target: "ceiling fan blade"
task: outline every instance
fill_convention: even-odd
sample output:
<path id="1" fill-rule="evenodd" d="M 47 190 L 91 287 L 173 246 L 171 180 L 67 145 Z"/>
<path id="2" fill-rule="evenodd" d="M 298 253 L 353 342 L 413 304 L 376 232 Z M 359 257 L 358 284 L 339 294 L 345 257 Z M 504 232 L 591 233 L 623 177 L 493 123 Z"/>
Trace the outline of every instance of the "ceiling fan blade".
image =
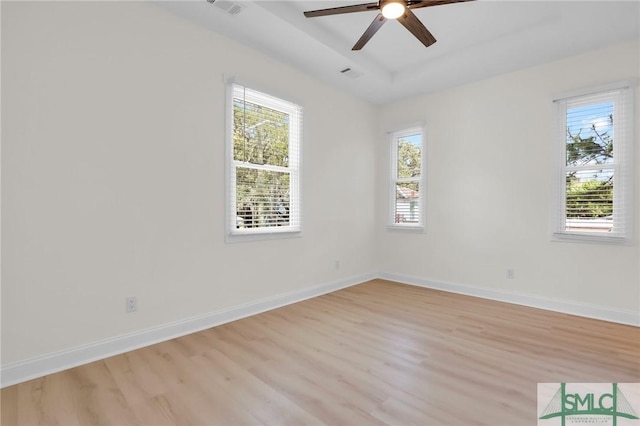
<path id="1" fill-rule="evenodd" d="M 357 12 L 361 12 L 378 9 L 378 2 L 374 3 L 370 3 L 355 5 L 337 7 L 325 9 L 303 12 L 306 18 L 340 14 Z"/>
<path id="2" fill-rule="evenodd" d="M 456 3 L 472 1 L 476 0 L 413 0 L 409 0 L 407 6 L 409 9 L 413 9 L 425 7 L 436 6 Z"/>
<path id="3" fill-rule="evenodd" d="M 387 20 L 380 12 L 377 16 L 353 47 L 352 50 L 361 50 L 364 46 L 373 36 Z"/>
<path id="4" fill-rule="evenodd" d="M 398 18 L 397 20 L 406 28 L 427 47 L 428 47 L 436 42 L 435 38 L 427 29 L 410 9 L 405 9 L 405 14 Z"/>

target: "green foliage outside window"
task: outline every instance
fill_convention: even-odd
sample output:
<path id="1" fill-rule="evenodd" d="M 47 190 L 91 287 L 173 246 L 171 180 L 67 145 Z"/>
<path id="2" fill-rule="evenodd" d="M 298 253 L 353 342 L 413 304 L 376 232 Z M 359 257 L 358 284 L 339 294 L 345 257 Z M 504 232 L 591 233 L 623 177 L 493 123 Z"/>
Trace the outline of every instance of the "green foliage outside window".
<path id="1" fill-rule="evenodd" d="M 251 228 L 289 225 L 290 195 L 290 174 L 286 169 L 289 165 L 289 115 L 280 111 L 234 98 L 233 125 L 233 138 L 234 160 L 241 163 L 236 166 L 236 200 L 237 228 Z M 274 169 L 267 167 L 272 165 Z"/>
<path id="2" fill-rule="evenodd" d="M 613 162 L 614 144 L 612 133 L 613 125 L 613 114 L 609 113 L 606 119 L 598 119 L 597 124 L 593 122 L 586 126 L 576 124 L 579 118 L 584 120 L 583 109 L 576 108 L 567 112 L 568 119 L 566 151 L 566 163 L 568 168 L 574 167 L 567 172 L 566 183 L 566 218 L 579 218 L 590 219 L 610 217 L 613 213 L 613 205 L 614 189 L 613 180 L 614 176 L 613 169 L 607 165 Z M 612 111 L 612 104 L 589 106 L 594 109 L 598 108 Z M 577 117 L 573 123 L 568 121 L 573 114 Z"/>

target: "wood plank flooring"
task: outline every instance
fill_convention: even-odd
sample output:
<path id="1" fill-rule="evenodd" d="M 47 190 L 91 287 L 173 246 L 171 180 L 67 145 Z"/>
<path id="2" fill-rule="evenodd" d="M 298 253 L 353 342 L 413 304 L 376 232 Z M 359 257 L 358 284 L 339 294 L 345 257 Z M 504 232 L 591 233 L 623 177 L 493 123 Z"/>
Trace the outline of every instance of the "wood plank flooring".
<path id="1" fill-rule="evenodd" d="M 640 382 L 640 328 L 632 327 L 388 282 L 376 280 L 221 326 L 3 389 L 2 397 L 2 425 L 322 425 L 536 425 L 536 391 L 537 382 Z"/>

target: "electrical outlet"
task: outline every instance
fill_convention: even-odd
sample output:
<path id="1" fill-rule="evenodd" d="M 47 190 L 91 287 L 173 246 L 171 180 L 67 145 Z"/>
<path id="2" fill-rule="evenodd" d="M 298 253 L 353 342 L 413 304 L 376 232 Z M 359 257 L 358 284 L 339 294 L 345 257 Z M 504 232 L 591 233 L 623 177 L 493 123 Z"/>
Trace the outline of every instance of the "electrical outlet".
<path id="1" fill-rule="evenodd" d="M 137 311 L 137 298 L 135 297 L 128 297 L 126 300 L 126 312 L 129 313 Z"/>
<path id="2" fill-rule="evenodd" d="M 339 260 L 335 260 L 335 261 L 334 265 L 336 270 L 340 270 L 340 262 Z"/>
<path id="3" fill-rule="evenodd" d="M 508 268 L 506 271 L 506 278 L 509 279 L 514 279 L 515 277 L 515 270 L 512 268 Z"/>

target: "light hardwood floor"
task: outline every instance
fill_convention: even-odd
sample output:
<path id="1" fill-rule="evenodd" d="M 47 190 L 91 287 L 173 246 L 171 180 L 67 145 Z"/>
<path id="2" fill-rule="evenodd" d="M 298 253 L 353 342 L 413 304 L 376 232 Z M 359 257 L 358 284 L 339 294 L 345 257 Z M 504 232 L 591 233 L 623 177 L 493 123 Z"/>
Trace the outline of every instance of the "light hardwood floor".
<path id="1" fill-rule="evenodd" d="M 388 282 L 376 280 L 221 326 L 3 389 L 2 397 L 2 425 L 127 425 L 132 424 L 155 425 L 241 425 L 258 424 L 281 425 L 325 424 L 332 425 L 536 425 L 536 391 L 538 382 L 640 382 L 640 328 L 632 327 Z"/>

